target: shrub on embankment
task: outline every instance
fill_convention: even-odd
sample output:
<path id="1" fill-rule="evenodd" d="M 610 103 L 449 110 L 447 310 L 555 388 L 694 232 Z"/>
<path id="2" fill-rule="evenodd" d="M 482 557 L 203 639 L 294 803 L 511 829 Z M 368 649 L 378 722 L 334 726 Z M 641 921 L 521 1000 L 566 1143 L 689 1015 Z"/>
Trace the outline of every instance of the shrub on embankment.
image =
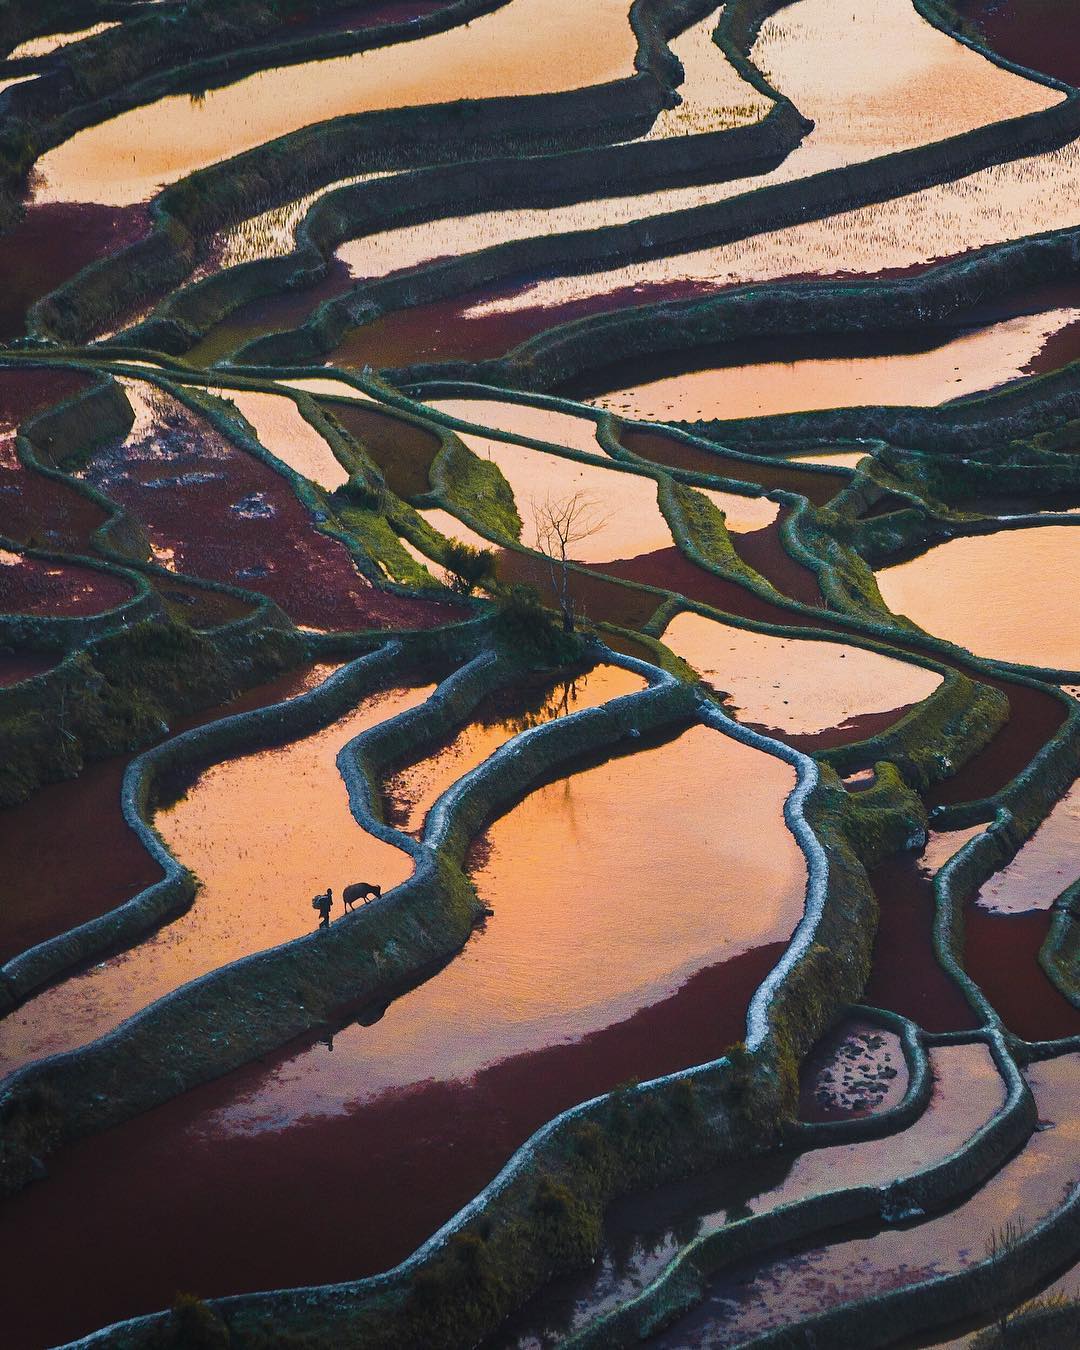
<path id="1" fill-rule="evenodd" d="M 45 675 L 0 692 L 0 807 L 22 801 L 41 784 L 79 774 L 86 760 L 135 749 L 161 738 L 176 718 L 222 702 L 245 688 L 268 680 L 303 659 L 304 646 L 297 633 L 282 628 L 260 627 L 227 646 L 176 622 L 147 620 L 97 639 Z"/>

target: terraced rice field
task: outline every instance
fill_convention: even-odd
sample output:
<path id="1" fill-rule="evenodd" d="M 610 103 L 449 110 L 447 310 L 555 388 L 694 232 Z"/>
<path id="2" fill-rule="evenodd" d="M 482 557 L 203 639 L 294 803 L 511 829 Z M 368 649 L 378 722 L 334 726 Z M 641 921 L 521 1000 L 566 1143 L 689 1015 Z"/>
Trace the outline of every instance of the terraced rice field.
<path id="1" fill-rule="evenodd" d="M 0 8 L 0 963 L 0 1327 L 11 1350 L 398 1347 L 1069 1347 L 1080 1343 L 1080 626 L 1080 275 L 1078 56 L 1066 0 L 601 0 L 312 0 L 307 4 L 44 0 Z"/>

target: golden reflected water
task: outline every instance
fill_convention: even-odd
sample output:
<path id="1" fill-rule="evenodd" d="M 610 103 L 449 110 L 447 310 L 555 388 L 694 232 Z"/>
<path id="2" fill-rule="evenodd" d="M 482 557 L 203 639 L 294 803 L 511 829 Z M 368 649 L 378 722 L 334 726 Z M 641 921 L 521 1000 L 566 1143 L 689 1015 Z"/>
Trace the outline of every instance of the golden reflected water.
<path id="1" fill-rule="evenodd" d="M 471 873 L 479 895 L 495 912 L 448 967 L 391 1004 L 380 1021 L 335 1035 L 332 1056 L 319 1045 L 281 1067 L 267 1086 L 228 1111 L 225 1126 L 246 1131 L 316 1113 L 330 1114 L 393 1089 L 427 1081 L 465 1079 L 495 1061 L 584 1036 L 618 1022 L 673 992 L 699 969 L 789 936 L 804 909 L 805 860 L 783 820 L 783 804 L 796 779 L 789 765 L 699 725 L 668 744 L 591 767 L 533 792 L 488 830 L 489 848 Z"/>
<path id="2" fill-rule="evenodd" d="M 534 547 L 547 505 L 558 507 L 576 498 L 584 508 L 580 517 L 583 535 L 570 545 L 569 553 L 574 560 L 589 563 L 634 557 L 673 545 L 672 535 L 657 503 L 657 482 L 652 478 L 588 464 L 549 453 L 469 433 L 458 433 L 472 453 L 497 465 L 510 485 L 523 524 L 522 542 Z M 452 411 L 447 404 L 440 405 L 446 411 Z"/>
<path id="3" fill-rule="evenodd" d="M 594 0 L 586 6 L 574 0 L 511 0 L 506 4 L 461 26 L 412 41 L 320 61 L 270 69 L 200 95 L 175 94 L 80 131 L 39 160 L 35 201 L 88 201 L 124 206 L 148 199 L 161 187 L 210 164 L 316 122 L 372 110 L 447 102 L 461 99 L 559 92 L 633 74 L 636 43 L 628 22 L 626 0 Z"/>
<path id="4" fill-rule="evenodd" d="M 440 256 L 453 255 L 515 239 L 609 226 L 651 215 L 697 207 L 755 189 L 963 133 L 988 122 L 1032 112 L 1060 101 L 1062 95 L 1004 70 L 929 25 L 906 0 L 853 0 L 842 6 L 832 0 L 801 0 L 765 21 L 751 57 L 816 125 L 803 141 L 775 170 L 751 177 L 592 200 L 554 208 L 487 212 L 396 229 L 346 243 L 337 253 L 355 276 L 377 276 Z M 715 15 L 673 43 L 686 64 L 690 81 L 682 88 L 685 104 L 657 119 L 649 138 L 754 122 L 768 110 L 768 101 L 739 79 L 711 38 Z M 556 304 L 560 278 L 528 288 L 534 304 Z M 645 265 L 654 279 L 684 275 L 678 259 L 661 259 Z M 585 295 L 609 289 L 604 273 L 595 291 L 588 290 L 588 279 L 577 278 Z"/>
<path id="5" fill-rule="evenodd" d="M 259 441 L 264 447 L 298 473 L 331 492 L 349 479 L 348 471 L 335 457 L 328 443 L 303 416 L 295 403 L 286 396 L 247 390 L 210 388 L 209 392 L 233 403 L 254 430 Z"/>
<path id="6" fill-rule="evenodd" d="M 512 710 L 506 717 L 468 723 L 444 749 L 393 774 L 384 786 L 385 795 L 396 810 L 395 822 L 410 832 L 419 832 L 432 805 L 445 790 L 527 727 L 541 724 L 644 688 L 647 682 L 641 675 L 617 666 L 601 665 L 568 681 L 545 688 L 529 699 L 527 690 L 521 691 L 526 700 L 518 710 L 512 708 L 512 696 L 509 700 Z"/>
<path id="7" fill-rule="evenodd" d="M 966 648 L 982 657 L 1067 670 L 1080 669 L 1080 628 L 1075 601 L 1075 580 L 1080 563 L 1080 529 L 1066 525 L 1049 525 L 953 539 L 913 559 L 877 572 L 877 582 L 884 601 L 895 614 L 906 616 L 928 632 Z"/>
<path id="8" fill-rule="evenodd" d="M 619 389 L 592 400 L 598 406 L 635 419 L 669 421 L 762 416 L 850 406 L 887 405 L 930 406 L 991 388 L 1019 377 L 1044 346 L 1049 337 L 1080 318 L 1080 309 L 1063 308 L 1009 319 L 966 334 L 929 351 L 848 358 L 809 359 L 706 368 Z"/>
<path id="9" fill-rule="evenodd" d="M 94 37 L 108 30 L 119 26 L 119 20 L 98 23 L 76 31 L 56 32 L 28 39 L 20 43 L 9 51 L 7 59 L 37 58 L 51 54 L 77 42 Z"/>
<path id="10" fill-rule="evenodd" d="M 597 439 L 597 423 L 587 415 L 577 415 L 555 409 L 496 399 L 455 399 L 425 399 L 427 406 L 454 418 L 513 435 L 542 441 L 575 449 L 594 455 L 603 453 Z"/>
<path id="11" fill-rule="evenodd" d="M 392 690 L 366 698 L 352 714 L 302 740 L 216 764 L 204 772 L 181 801 L 158 814 L 154 823 L 170 851 L 203 882 L 191 909 L 135 948 L 43 992 L 0 1022 L 0 1069 L 5 1072 L 28 1060 L 79 1046 L 109 1030 L 131 1014 L 184 983 L 243 956 L 305 935 L 318 925 L 310 898 L 330 886 L 339 898 L 342 887 L 356 881 L 376 882 L 386 891 L 412 874 L 410 856 L 364 831 L 351 815 L 347 790 L 334 760 L 339 750 L 362 731 L 417 704 L 431 692 L 431 687 Z M 337 898 L 334 919 L 343 913 Z"/>
<path id="12" fill-rule="evenodd" d="M 666 628 L 662 640 L 716 688 L 727 693 L 740 721 L 790 734 L 811 734 L 837 727 L 854 718 L 899 708 L 926 699 L 942 681 L 939 674 L 868 650 L 820 640 L 788 639 L 729 626 L 697 614 L 681 613 Z"/>

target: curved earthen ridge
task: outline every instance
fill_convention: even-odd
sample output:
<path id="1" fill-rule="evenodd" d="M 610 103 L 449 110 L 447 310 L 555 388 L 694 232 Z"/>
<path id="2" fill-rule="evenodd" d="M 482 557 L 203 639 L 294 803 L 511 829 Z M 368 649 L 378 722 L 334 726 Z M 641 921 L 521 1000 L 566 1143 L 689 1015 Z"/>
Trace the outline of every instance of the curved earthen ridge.
<path id="1" fill-rule="evenodd" d="M 1079 125 L 1075 89 L 1010 63 L 938 0 L 915 0 L 935 39 L 1054 101 L 888 154 L 863 96 L 851 124 L 875 153 L 798 174 L 816 129 L 765 58 L 799 30 L 797 5 L 768 0 L 626 0 L 637 58 L 617 79 L 549 92 L 386 107 L 306 125 L 173 181 L 143 210 L 105 221 L 88 266 L 63 211 L 17 222 L 13 187 L 51 146 L 176 93 L 370 48 L 408 61 L 411 42 L 513 9 L 514 0 L 321 4 L 302 17 L 258 1 L 211 19 L 200 6 L 16 2 L 0 18 L 4 50 L 56 33 L 56 49 L 1 64 L 0 159 L 0 250 L 10 246 L 13 325 L 0 355 L 0 838 L 6 885 L 0 925 L 0 1138 L 0 1254 L 13 1286 L 12 1343 L 148 1348 L 184 1342 L 466 1346 L 544 1326 L 583 1270 L 619 1270 L 619 1226 L 678 1211 L 664 1256 L 614 1292 L 589 1283 L 556 1342 L 585 1347 L 734 1335 L 740 1345 L 889 1345 L 1015 1321 L 1076 1330 L 1075 1292 L 1029 1307 L 1080 1252 L 1080 1181 L 1066 1080 L 1080 1050 L 1076 843 L 1063 827 L 1080 770 L 1080 650 L 1067 644 L 1080 486 L 1075 227 L 1007 227 L 903 271 L 851 256 L 841 229 L 831 272 L 656 286 L 648 266 L 707 250 L 757 249 L 786 227 L 919 201 L 932 188 L 955 205 L 974 185 L 1070 161 Z M 646 783 L 650 756 L 697 738 L 788 779 L 774 806 L 797 859 L 796 912 L 782 936 L 680 982 L 616 1025 L 636 1076 L 599 1075 L 539 1113 L 407 1243 L 324 1284 L 259 1289 L 220 1252 L 222 1297 L 168 1303 L 162 1284 L 122 1287 L 99 1315 L 43 1307 L 36 1225 L 83 1166 L 193 1118 L 217 1151 L 210 1115 L 319 1037 L 395 1035 L 417 994 L 473 972 L 502 917 L 485 892 L 485 856 L 500 828 L 562 787 L 570 806 L 591 772 L 620 765 Z M 330 734 L 313 773 L 349 805 L 326 859 L 356 836 L 393 850 L 408 875 L 334 923 L 249 942 L 135 998 L 123 1015 L 20 1056 L 20 1027 L 51 1024 L 97 976 L 172 940 L 194 946 L 217 894 L 165 840 L 164 810 L 240 763 L 282 764 Z M 1027 322 L 1038 337 L 962 398 L 881 397 L 874 370 Z M 856 1023 L 890 1042 L 906 1090 L 822 1117 L 803 1108 L 831 1036 Z M 663 423 L 612 399 L 657 379 L 760 369 L 754 416 L 675 394 Z M 796 1161 L 826 1179 L 701 1226 L 684 1193 Z M 699 826 L 719 843 L 743 831 L 690 775 L 679 812 L 636 801 L 635 831 L 675 846 Z M 662 121 L 690 87 L 677 44 L 699 27 L 704 56 L 725 63 L 747 106 Z M 935 1154 L 913 1151 L 942 1109 L 950 1053 L 979 1061 L 989 1106 Z M 337 260 L 344 245 L 422 225 L 421 262 L 363 278 Z M 864 1241 L 875 1282 L 830 1287 L 812 1307 L 793 1300 L 802 1255 L 841 1263 Z M 570 876 L 581 906 L 608 925 L 611 968 L 635 935 L 625 897 Z M 816 361 L 852 370 L 824 398 L 777 405 L 770 381 Z M 950 614 L 892 601 L 893 570 L 919 565 L 958 597 Z M 542 530 L 544 502 L 584 498 L 597 514 L 560 559 Z M 440 787 L 407 832 L 387 805 L 393 777 L 420 764 Z M 789 1313 L 757 1324 L 731 1292 L 769 1270 Z M 585 1037 L 561 1025 L 521 1059 L 518 1090 Z M 659 890 L 674 933 L 715 879 L 703 875 Z M 75 250 L 45 280 L 30 236 L 35 218 Z M 885 1258 L 889 1235 L 909 1228 L 934 1262 L 897 1271 Z M 234 265 L 222 241 L 238 223 L 262 221 L 268 237 Z M 768 908 L 772 887 L 737 853 L 746 911 Z M 937 1251 L 935 1234 L 960 1211 L 971 1218 L 966 1252 Z M 580 302 L 519 304 L 543 280 L 579 287 Z M 581 206 L 585 228 L 537 227 L 545 213 Z M 463 249 L 454 223 L 475 217 L 493 236 Z M 860 1170 L 873 1144 L 896 1153 L 869 1182 Z M 375 1108 L 346 1082 L 347 1116 L 362 1123 Z M 880 62 L 858 73 L 869 92 L 897 74 Z M 1019 1202 L 1018 1176 L 1039 1177 L 1038 1200 Z M 1009 626 L 952 627 L 978 611 Z M 31 866 L 22 839 L 53 843 Z"/>

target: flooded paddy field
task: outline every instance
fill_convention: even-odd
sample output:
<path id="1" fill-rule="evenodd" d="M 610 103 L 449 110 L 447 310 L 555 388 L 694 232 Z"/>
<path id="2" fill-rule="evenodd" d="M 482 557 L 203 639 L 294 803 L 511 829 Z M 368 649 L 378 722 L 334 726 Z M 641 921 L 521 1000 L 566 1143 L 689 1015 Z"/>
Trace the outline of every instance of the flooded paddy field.
<path id="1" fill-rule="evenodd" d="M 979 1345 L 1079 1343 L 1076 1218 L 1080 1195 L 1076 573 L 1079 99 L 1071 16 L 1061 1 L 602 0 L 426 0 L 118 6 L 0 7 L 0 476 L 0 1321 L 12 1350 L 381 1345 L 451 1350 L 633 1344 Z"/>
<path id="2" fill-rule="evenodd" d="M 363 1019 L 231 1086 L 215 1085 L 149 1116 L 112 1155 L 138 1222 L 114 1230 L 101 1259 L 134 1273 L 136 1301 L 122 1302 L 106 1283 L 88 1282 L 86 1310 L 21 1308 L 14 1314 L 21 1345 L 41 1335 L 71 1334 L 90 1321 L 157 1305 L 183 1266 L 183 1278 L 215 1292 L 263 1286 L 283 1278 L 300 1250 L 309 1253 L 311 1279 L 380 1268 L 388 1250 L 401 1257 L 489 1178 L 521 1139 L 554 1112 L 623 1080 L 635 1064 L 653 1074 L 717 1054 L 740 1029 L 746 1002 L 802 910 L 805 865 L 780 813 L 792 780 L 790 768 L 711 730 L 697 727 L 669 744 L 583 771 L 533 793 L 492 828 L 469 871 L 494 915 L 450 966 L 392 1004 L 378 1020 Z M 706 781 L 723 792 L 726 817 L 756 821 L 752 832 L 731 830 L 719 840 L 703 821 L 693 834 L 661 830 Z M 109 1189 L 99 1140 L 48 1183 L 62 1205 L 85 1204 Z M 683 891 L 705 866 L 716 879 L 674 934 L 653 899 L 658 889 Z M 311 1207 L 306 1189 L 279 1194 L 260 1179 L 300 1167 L 333 1207 Z M 266 1237 L 286 1213 L 297 1247 L 243 1240 L 257 1207 L 266 1205 Z M 189 1236 L 207 1222 L 221 1178 L 227 1173 L 236 1203 L 216 1219 L 213 1252 Z M 160 1166 L 165 1156 L 183 1157 L 189 1184 L 178 1206 Z M 171 1215 L 163 1235 L 170 1259 L 145 1260 L 145 1234 L 158 1226 L 154 1214 Z M 560 878 L 569 873 L 593 900 L 587 915 Z M 752 916 L 738 904 L 745 886 L 760 897 Z M 360 1193 L 371 1223 L 357 1231 L 354 1206 Z M 619 778 L 634 781 L 643 796 L 610 791 Z M 638 821 L 635 851 L 619 817 Z M 560 937 L 570 922 L 579 936 L 571 948 Z M 4 1231 L 4 1257 L 16 1255 L 8 1240 L 22 1225 Z M 749 795 L 739 765 L 755 769 Z M 433 1137 L 432 1121 L 454 1122 Z M 36 1221 L 46 1220 L 47 1206 L 35 1205 Z"/>
<path id="3" fill-rule="evenodd" d="M 45 941 L 124 902 L 160 878 L 161 872 L 123 816 L 119 791 L 129 760 L 119 755 L 87 767 L 79 777 L 43 788 L 29 801 L 0 814 L 3 853 L 12 889 L 21 897 L 18 905 L 6 905 L 0 918 L 0 961 L 6 961 L 38 942 Z M 180 719 L 170 730 L 176 735 L 202 722 L 263 706 L 304 693 L 332 673 L 332 666 L 321 665 L 289 673 L 199 717 Z M 60 851 L 49 846 L 56 833 L 70 841 L 70 847 Z M 86 869 L 86 856 L 97 853 L 101 862 L 91 872 Z"/>
<path id="4" fill-rule="evenodd" d="M 883 599 L 894 613 L 905 615 L 925 629 L 982 655 L 1009 661 L 1070 670 L 1080 665 L 1080 638 L 1070 617 L 1069 580 L 1080 554 L 1080 533 L 1066 525 L 1046 525 L 950 541 L 936 550 L 879 572 L 877 578 Z M 991 595 L 993 604 L 978 603 Z"/>
<path id="5" fill-rule="evenodd" d="M 1060 1169 L 1074 1157 L 1077 1143 L 1067 1104 L 1076 1063 L 1068 1057 L 1031 1068 L 1026 1075 L 1041 1115 L 1051 1127 L 1033 1137 L 1024 1150 L 985 1185 L 976 1197 L 947 1214 L 906 1231 L 901 1229 L 793 1253 L 784 1261 L 730 1270 L 715 1286 L 702 1309 L 653 1339 L 656 1345 L 695 1346 L 715 1343 L 719 1334 L 732 1346 L 771 1326 L 783 1325 L 792 1312 L 778 1303 L 778 1298 L 798 1300 L 799 1312 L 816 1312 L 849 1298 L 861 1288 L 894 1287 L 910 1282 L 920 1272 L 944 1274 L 976 1261 L 980 1254 L 971 1246 L 973 1221 L 993 1231 L 1009 1222 L 1033 1224 L 1062 1203 Z"/>

